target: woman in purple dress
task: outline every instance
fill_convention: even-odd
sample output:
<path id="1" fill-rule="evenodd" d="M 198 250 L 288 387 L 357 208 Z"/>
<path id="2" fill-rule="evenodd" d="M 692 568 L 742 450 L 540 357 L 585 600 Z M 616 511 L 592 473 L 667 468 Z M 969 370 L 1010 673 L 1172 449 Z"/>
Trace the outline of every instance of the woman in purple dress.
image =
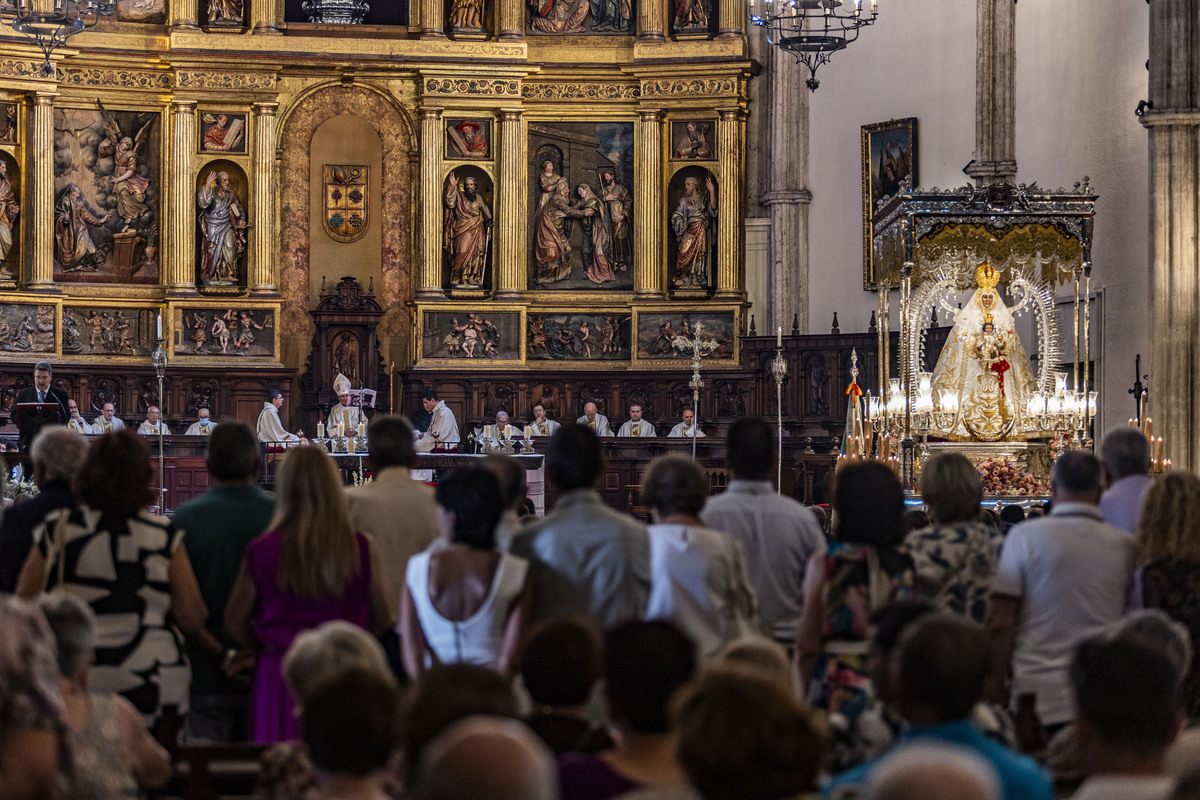
<path id="1" fill-rule="evenodd" d="M 299 738 L 299 721 L 294 710 L 294 700 L 283 679 L 281 661 L 297 634 L 331 620 L 345 620 L 379 635 L 392 625 L 378 581 L 372 578 L 370 544 L 364 535 L 351 529 L 338 472 L 331 458 L 315 446 L 291 449 L 279 472 L 275 515 L 266 533 L 250 543 L 229 602 L 225 620 L 228 632 L 242 645 L 257 647 L 258 659 L 253 683 L 250 739 L 262 744 Z"/>

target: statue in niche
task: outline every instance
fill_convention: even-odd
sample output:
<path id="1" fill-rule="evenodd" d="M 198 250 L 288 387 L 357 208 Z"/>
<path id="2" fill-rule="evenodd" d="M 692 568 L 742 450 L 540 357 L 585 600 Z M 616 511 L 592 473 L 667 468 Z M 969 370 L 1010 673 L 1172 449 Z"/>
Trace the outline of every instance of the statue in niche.
<path id="1" fill-rule="evenodd" d="M 444 247 L 449 255 L 451 271 L 451 284 L 457 286 L 481 287 L 483 282 L 490 237 L 492 214 L 483 197 L 477 193 L 477 183 L 475 177 L 466 177 L 460 190 L 458 176 L 453 171 L 449 176 L 444 202 L 446 208 L 444 224 Z"/>
<path id="2" fill-rule="evenodd" d="M 19 205 L 14 191 L 7 177 L 7 164 L 0 160 L 0 279 L 12 279 L 13 275 L 9 268 L 7 261 L 13 244 Z"/>
<path id="3" fill-rule="evenodd" d="M 476 33 L 483 32 L 484 0 L 454 0 L 450 20 L 450 26 L 453 32 L 471 32 Z"/>
<path id="4" fill-rule="evenodd" d="M 201 237 L 200 270 L 200 282 L 209 285 L 237 285 L 239 278 L 239 265 L 246 247 L 247 216 L 243 205 L 235 190 L 231 187 L 229 174 L 225 171 L 212 169 L 208 172 L 204 184 L 197 197 Z"/>
<path id="5" fill-rule="evenodd" d="M 533 17 L 531 25 L 534 30 L 541 33 L 564 34 L 582 32 L 590 7 L 588 0 L 529 0 Z"/>
<path id="6" fill-rule="evenodd" d="M 208 0 L 208 24 L 215 26 L 243 27 L 244 14 L 242 0 Z"/>
<path id="7" fill-rule="evenodd" d="M 718 210 L 715 185 L 711 176 L 705 176 L 705 193 L 700 192 L 698 177 L 685 178 L 685 192 L 671 218 L 672 229 L 678 240 L 678 249 L 675 266 L 674 286 L 703 288 L 708 286 L 709 264 L 715 237 L 714 223 Z"/>
<path id="8" fill-rule="evenodd" d="M 706 0 L 675 0 L 674 5 L 675 14 L 674 25 L 676 31 L 681 33 L 706 32 L 709 28 L 709 10 Z"/>

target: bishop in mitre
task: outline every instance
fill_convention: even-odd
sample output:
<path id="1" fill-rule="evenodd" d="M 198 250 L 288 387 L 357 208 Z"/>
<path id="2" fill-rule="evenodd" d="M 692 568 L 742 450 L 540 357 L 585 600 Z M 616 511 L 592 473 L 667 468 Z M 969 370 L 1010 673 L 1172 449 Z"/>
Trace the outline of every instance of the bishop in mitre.
<path id="1" fill-rule="evenodd" d="M 360 407 L 350 405 L 351 382 L 344 374 L 339 372 L 334 381 L 334 389 L 339 401 L 330 411 L 327 421 L 327 431 L 330 435 L 337 430 L 338 423 L 343 423 L 346 436 L 354 436 L 360 422 L 366 422 Z"/>

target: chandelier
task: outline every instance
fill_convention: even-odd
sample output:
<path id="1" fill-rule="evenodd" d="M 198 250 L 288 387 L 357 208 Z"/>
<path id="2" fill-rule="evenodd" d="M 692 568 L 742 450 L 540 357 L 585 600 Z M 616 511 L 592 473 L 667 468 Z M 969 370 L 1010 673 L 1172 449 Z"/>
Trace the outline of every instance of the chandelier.
<path id="1" fill-rule="evenodd" d="M 809 76 L 805 83 L 812 92 L 820 86 L 815 74 L 818 68 L 829 61 L 832 55 L 856 40 L 860 29 L 874 23 L 877 17 L 877 0 L 870 0 L 870 11 L 868 15 L 862 11 L 862 0 L 749 0 L 751 7 L 750 19 L 753 24 L 765 28 L 770 43 L 794 54 L 808 68 Z"/>
<path id="2" fill-rule="evenodd" d="M 56 72 L 50 57 L 55 50 L 63 46 L 70 37 L 95 24 L 100 16 L 113 14 L 114 0 L 17 0 L 16 6 L 3 10 L 2 17 L 16 32 L 21 33 L 38 46 L 45 57 L 39 72 L 44 77 L 52 77 Z"/>

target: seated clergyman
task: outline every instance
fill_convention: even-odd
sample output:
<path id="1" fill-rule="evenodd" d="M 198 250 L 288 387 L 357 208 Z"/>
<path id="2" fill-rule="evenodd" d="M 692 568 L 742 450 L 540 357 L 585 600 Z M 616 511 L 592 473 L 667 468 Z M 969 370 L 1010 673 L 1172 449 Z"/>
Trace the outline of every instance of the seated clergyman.
<path id="1" fill-rule="evenodd" d="M 217 428 L 217 423 L 211 421 L 209 408 L 205 406 L 201 406 L 197 411 L 197 421 L 191 424 L 185 432 L 185 435 L 210 435 Z"/>
<path id="2" fill-rule="evenodd" d="M 543 404 L 538 403 L 533 406 L 533 411 L 534 417 L 529 426 L 532 428 L 533 435 L 537 437 L 547 437 L 552 435 L 562 426 L 558 422 L 548 418 L 546 410 Z"/>
<path id="3" fill-rule="evenodd" d="M 160 409 L 156 406 L 150 406 L 147 410 L 147 418 L 139 426 L 137 432 L 141 435 L 170 435 L 169 427 L 165 423 L 161 421 L 161 416 Z"/>
<path id="4" fill-rule="evenodd" d="M 706 434 L 695 425 L 695 416 L 692 409 L 684 409 L 682 417 L 682 421 L 674 426 L 668 434 L 668 438 L 694 437 L 701 438 L 706 438 Z"/>
<path id="5" fill-rule="evenodd" d="M 91 427 L 92 434 L 103 434 L 121 430 L 125 427 L 123 421 L 115 416 L 115 408 L 114 404 L 110 402 L 105 402 L 102 408 L 102 415 L 96 418 Z"/>
<path id="6" fill-rule="evenodd" d="M 577 423 L 588 427 L 598 436 L 613 436 L 612 431 L 607 417 L 603 414 L 599 412 L 596 403 L 589 401 L 584 405 L 584 414 L 577 419 Z"/>
<path id="7" fill-rule="evenodd" d="M 629 409 L 630 419 L 623 424 L 617 433 L 617 437 L 647 438 L 656 437 L 656 431 L 654 425 L 642 417 L 643 410 L 640 404 L 632 404 Z"/>

